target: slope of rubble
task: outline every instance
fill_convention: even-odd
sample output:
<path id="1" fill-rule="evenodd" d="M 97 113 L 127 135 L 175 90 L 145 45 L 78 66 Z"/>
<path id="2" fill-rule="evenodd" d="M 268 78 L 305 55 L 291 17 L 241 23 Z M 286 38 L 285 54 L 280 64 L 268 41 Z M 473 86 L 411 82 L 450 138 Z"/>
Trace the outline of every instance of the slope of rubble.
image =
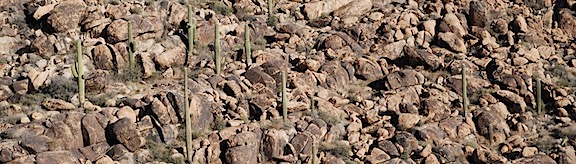
<path id="1" fill-rule="evenodd" d="M 193 132 L 191 163 L 231 163 L 235 164 L 272 163 L 490 163 L 576 163 L 575 87 L 576 83 L 576 1 L 568 0 L 275 0 L 270 12 L 266 0 L 205 0 L 193 1 L 196 28 L 193 55 L 188 57 L 187 1 L 165 0 L 1 0 L 0 5 L 0 158 L 0 163 L 36 163 L 40 164 L 89 163 L 185 163 L 186 148 L 184 130 L 184 79 L 188 82 Z M 76 39 L 82 40 L 87 102 L 80 104 L 76 80 L 70 68 L 76 60 Z M 134 70 L 128 69 L 128 21 L 133 24 L 138 65 Z M 216 22 L 220 24 L 219 30 L 223 65 L 222 74 L 217 76 L 214 70 L 214 40 Z M 287 74 L 288 121 L 282 121 L 281 76 L 284 70 Z M 251 39 L 253 65 L 245 65 L 244 40 L 244 26 L 248 21 Z M 536 109 L 536 79 L 541 79 L 544 107 L 540 114 Z M 463 111 L 462 67 L 466 69 L 468 112 Z M 184 77 L 183 66 L 193 70 L 188 77 Z"/>

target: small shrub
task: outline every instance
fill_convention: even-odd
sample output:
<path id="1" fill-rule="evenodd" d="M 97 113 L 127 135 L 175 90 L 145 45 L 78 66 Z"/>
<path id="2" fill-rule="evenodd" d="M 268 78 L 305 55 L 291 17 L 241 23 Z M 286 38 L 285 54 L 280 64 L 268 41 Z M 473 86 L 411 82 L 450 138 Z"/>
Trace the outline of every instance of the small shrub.
<path id="1" fill-rule="evenodd" d="M 233 9 L 222 2 L 220 1 L 211 1 L 207 2 L 210 8 L 217 12 L 219 14 L 223 15 L 228 16 L 232 14 L 234 10 Z"/>
<path id="2" fill-rule="evenodd" d="M 324 111 L 320 112 L 319 111 L 318 115 L 320 118 L 321 119 L 325 121 L 328 125 L 333 126 L 339 124 L 341 121 L 338 117 L 334 116 L 331 114 L 327 112 L 322 112 Z"/>
<path id="3" fill-rule="evenodd" d="M 100 106 L 105 106 L 105 102 L 110 99 L 113 99 L 118 93 L 109 92 L 107 93 L 98 94 L 92 93 L 87 93 L 89 94 L 88 97 L 89 100 L 92 104 Z"/>
<path id="4" fill-rule="evenodd" d="M 165 144 L 156 142 L 151 140 L 147 140 L 146 145 L 145 143 L 146 148 L 150 150 L 152 153 L 154 161 L 171 163 L 180 164 L 184 164 L 184 159 L 182 158 L 172 158 L 172 147 Z"/>
<path id="5" fill-rule="evenodd" d="M 226 128 L 226 120 L 225 122 L 224 118 L 220 117 L 216 117 L 212 129 L 218 130 L 219 131 L 225 128 Z"/>
<path id="6" fill-rule="evenodd" d="M 73 95 L 78 92 L 78 87 L 77 82 L 62 76 L 55 76 L 51 79 L 51 83 L 44 87 L 41 87 L 41 91 L 48 94 L 53 98 L 61 99 L 66 101 L 70 101 L 71 95 Z"/>
<path id="7" fill-rule="evenodd" d="M 273 16 L 268 17 L 267 21 L 267 25 L 270 26 L 276 26 L 279 22 L 278 17 L 273 15 Z"/>
<path id="8" fill-rule="evenodd" d="M 120 4 L 120 0 L 110 0 L 109 3 L 113 5 L 119 5 Z"/>
<path id="9" fill-rule="evenodd" d="M 331 143 L 324 143 L 320 146 L 320 150 L 322 151 L 329 152 L 333 155 L 340 158 L 348 159 L 352 156 L 350 155 L 351 149 L 352 148 L 348 145 L 338 142 L 333 142 Z"/>
<path id="10" fill-rule="evenodd" d="M 539 150 L 543 152 L 550 152 L 554 147 L 556 143 L 554 142 L 554 138 L 548 135 L 545 136 L 534 141 L 534 144 L 538 149 Z"/>
<path id="11" fill-rule="evenodd" d="M 46 97 L 46 95 L 42 93 L 36 93 L 34 94 L 30 94 L 22 95 L 19 100 L 19 104 L 20 103 L 25 106 L 40 105 L 44 100 Z"/>
<path id="12" fill-rule="evenodd" d="M 143 69 L 142 66 L 137 64 L 134 68 L 135 69 L 130 69 L 128 66 L 123 68 L 122 67 L 120 72 L 119 70 L 119 73 L 115 73 L 113 79 L 118 82 L 136 82 L 142 80 L 143 73 L 142 72 Z"/>

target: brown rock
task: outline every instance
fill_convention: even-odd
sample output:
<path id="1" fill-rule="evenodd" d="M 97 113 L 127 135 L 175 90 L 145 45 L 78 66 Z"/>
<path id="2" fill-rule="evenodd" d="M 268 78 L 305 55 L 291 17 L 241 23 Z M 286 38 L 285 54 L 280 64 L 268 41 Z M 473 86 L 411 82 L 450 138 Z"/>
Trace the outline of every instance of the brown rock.
<path id="1" fill-rule="evenodd" d="M 82 142 L 81 140 L 77 141 L 76 137 L 70 127 L 63 122 L 61 121 L 54 121 L 56 122 L 52 122 L 50 129 L 46 132 L 46 136 L 51 137 L 52 141 L 49 145 L 49 149 L 52 150 L 68 150 L 83 147 Z"/>
<path id="2" fill-rule="evenodd" d="M 75 164 L 79 162 L 78 159 L 74 159 L 72 152 L 66 151 L 52 151 L 48 152 L 44 152 L 37 155 L 36 159 L 36 163 L 39 164 Z"/>
<path id="3" fill-rule="evenodd" d="M 267 87 L 274 89 L 276 88 L 276 80 L 274 80 L 271 76 L 266 73 L 265 73 L 263 68 L 259 66 L 254 66 L 256 67 L 253 67 L 247 71 L 246 70 L 245 76 L 252 84 L 256 84 L 258 83 L 263 84 Z"/>
<path id="4" fill-rule="evenodd" d="M 227 163 L 238 164 L 246 164 L 257 163 L 257 158 L 253 158 L 258 156 L 258 139 L 256 134 L 252 132 L 244 132 L 236 135 L 228 141 L 229 148 L 226 151 L 225 155 Z"/>
<path id="5" fill-rule="evenodd" d="M 176 64 L 180 65 L 183 64 L 185 56 L 185 50 L 181 47 L 175 47 L 166 51 L 161 54 L 155 56 L 154 59 L 154 60 L 161 68 L 166 69 L 175 65 Z"/>
<path id="6" fill-rule="evenodd" d="M 280 131 L 275 129 L 270 129 L 266 135 L 264 136 L 263 147 L 264 152 L 266 156 L 274 158 L 275 157 L 279 157 L 283 155 L 284 153 L 284 149 L 285 145 L 289 142 L 286 141 L 287 135 L 284 131 Z"/>
<path id="7" fill-rule="evenodd" d="M 114 65 L 112 61 L 113 59 L 112 52 L 108 47 L 108 46 L 104 44 L 101 44 L 94 47 L 92 54 L 93 52 L 94 59 L 94 63 L 97 69 L 110 70 L 114 69 Z"/>
<path id="8" fill-rule="evenodd" d="M 216 110 L 215 106 L 212 102 L 207 99 L 209 98 L 205 96 L 207 95 L 193 95 L 195 96 L 190 96 L 190 106 L 189 110 L 191 110 L 191 117 L 192 119 L 191 124 L 193 129 L 200 130 L 207 130 L 211 128 L 211 127 L 214 123 L 214 115 L 212 112 Z"/>
<path id="9" fill-rule="evenodd" d="M 95 144 L 106 141 L 104 128 L 101 125 L 98 121 L 95 114 L 86 114 L 82 119 L 82 131 L 84 139 L 83 138 L 84 142 L 85 143 L 89 145 Z"/>
<path id="10" fill-rule="evenodd" d="M 103 142 L 101 143 L 95 144 L 85 147 L 79 149 L 79 150 L 84 156 L 87 160 L 94 161 L 96 160 L 103 155 L 105 155 L 107 151 L 110 147 L 107 142 Z"/>
<path id="11" fill-rule="evenodd" d="M 330 87 L 333 88 L 341 88 L 345 86 L 348 86 L 349 79 L 349 75 L 347 71 L 344 67 L 342 67 L 341 63 L 337 61 L 331 61 L 326 63 L 320 68 L 320 72 L 327 74 L 326 84 Z"/>
<path id="12" fill-rule="evenodd" d="M 15 159 L 6 163 L 7 164 L 16 164 L 31 163 L 35 163 L 36 161 L 35 156 L 33 155 L 24 155 L 26 156 L 22 156 Z"/>
<path id="13" fill-rule="evenodd" d="M 408 152 L 409 153 L 413 151 L 417 150 L 418 146 L 418 141 L 411 133 L 404 131 L 399 131 L 401 132 L 397 132 L 394 136 L 396 143 L 403 147 L 403 151 L 404 153 Z"/>
<path id="14" fill-rule="evenodd" d="M 154 99 L 151 103 L 151 109 L 154 114 L 158 117 L 158 121 L 163 125 L 165 125 L 170 124 L 170 123 L 172 120 L 171 116 L 168 110 L 170 109 L 164 105 L 158 98 L 154 98 Z"/>
<path id="15" fill-rule="evenodd" d="M 383 150 L 376 148 L 374 148 L 371 152 L 371 154 L 370 155 L 366 157 L 366 160 L 373 164 L 382 163 L 391 159 L 389 155 L 384 152 Z"/>
<path id="16" fill-rule="evenodd" d="M 32 41 L 32 48 L 39 54 L 44 57 L 48 57 L 53 54 L 55 53 L 55 49 L 54 44 L 58 43 L 57 42 L 57 38 L 53 35 L 45 36 L 47 35 L 41 35 L 37 37 Z M 5 41 L 1 41 L 4 42 L 5 44 Z"/>
<path id="17" fill-rule="evenodd" d="M 454 51 L 463 53 L 467 52 L 466 44 L 465 43 L 463 39 L 457 35 L 451 32 L 447 32 L 445 33 L 439 33 L 438 35 L 439 39 L 445 43 L 447 48 L 448 48 Z"/>
<path id="18" fill-rule="evenodd" d="M 300 133 L 294 137 L 290 143 L 294 146 L 294 150 L 295 150 L 294 154 L 298 154 L 302 153 L 304 154 L 308 154 L 311 152 L 304 152 L 305 149 L 310 149 L 313 143 L 313 139 L 310 133 Z"/>
<path id="19" fill-rule="evenodd" d="M 139 133 L 136 129 L 135 124 L 131 122 L 131 120 L 127 118 L 123 118 L 118 120 L 118 121 L 111 125 L 111 129 L 110 133 L 115 139 L 121 143 L 127 143 L 130 139 L 139 137 Z"/>
<path id="20" fill-rule="evenodd" d="M 576 27 L 576 17 L 573 15 L 571 10 L 567 8 L 562 8 L 564 9 L 560 9 L 559 14 L 559 27 L 569 36 L 567 37 L 572 37 L 576 36 L 576 31 L 575 33 L 573 29 L 575 29 Z"/>
<path id="21" fill-rule="evenodd" d="M 42 135 L 38 136 L 29 136 L 24 138 L 20 141 L 20 145 L 30 153 L 33 154 L 37 154 L 43 152 L 48 151 L 48 143 L 50 142 L 50 138 L 46 136 Z"/>
<path id="22" fill-rule="evenodd" d="M 489 6 L 489 4 L 484 1 L 475 0 L 470 2 L 470 11 L 469 18 L 472 25 L 475 26 L 483 27 L 489 23 L 488 20 L 488 12 L 491 6 Z"/>
<path id="23" fill-rule="evenodd" d="M 394 72 L 393 72 L 387 75 L 386 78 L 387 80 L 385 84 L 387 88 L 393 90 L 393 89 L 397 89 L 403 87 L 407 87 L 415 85 L 419 85 L 424 83 L 425 77 L 420 73 L 410 69 L 406 69 Z"/>
<path id="24" fill-rule="evenodd" d="M 404 51 L 407 56 L 408 58 L 409 56 L 409 60 L 407 61 L 409 65 L 423 65 L 430 68 L 430 69 L 435 70 L 442 66 L 443 66 L 444 61 L 437 56 L 428 51 L 424 49 L 418 49 L 416 50 L 410 47 L 405 47 Z"/>
<path id="25" fill-rule="evenodd" d="M 454 34 L 454 38 L 460 38 L 467 34 L 467 32 L 465 28 L 463 26 L 461 22 L 457 16 L 453 13 L 447 13 L 442 20 L 439 25 L 439 31 L 442 32 L 448 33 L 452 33 Z"/>
<path id="26" fill-rule="evenodd" d="M 17 94 L 23 95 L 27 93 L 28 92 L 29 80 L 27 79 L 25 80 L 21 80 L 17 81 L 12 84 L 12 87 Z"/>
<path id="27" fill-rule="evenodd" d="M 356 68 L 355 75 L 356 75 L 366 80 L 370 81 L 380 79 L 384 77 L 384 76 L 381 69 L 379 64 L 373 60 L 372 59 L 364 58 L 359 58 L 355 63 L 355 70 Z"/>
<path id="28" fill-rule="evenodd" d="M 304 12 L 307 18 L 310 20 L 320 17 L 322 14 L 329 13 L 353 1 L 351 0 L 331 0 L 327 1 L 317 1 L 304 4 Z"/>
<path id="29" fill-rule="evenodd" d="M 496 96 L 500 97 L 500 100 L 504 103 L 509 107 L 510 113 L 520 113 L 525 112 L 527 106 L 525 100 L 519 95 L 510 91 L 506 90 L 500 90 L 496 92 Z"/>
<path id="30" fill-rule="evenodd" d="M 409 129 L 415 126 L 420 120 L 420 118 L 421 116 L 417 114 L 405 113 L 401 113 L 398 117 L 398 127 L 401 127 L 401 129 Z"/>
<path id="31" fill-rule="evenodd" d="M 478 149 L 475 149 L 472 155 L 472 160 L 476 163 L 493 163 L 502 164 L 506 161 L 503 158 L 503 157 L 497 155 L 497 154 L 486 149 L 480 148 L 476 148 Z"/>
<path id="32" fill-rule="evenodd" d="M 535 164 L 554 164 L 557 162 L 549 156 L 544 154 L 538 154 L 528 158 L 523 158 L 519 160 L 513 162 L 516 163 Z"/>
<path id="33" fill-rule="evenodd" d="M 64 32 L 72 30 L 76 30 L 78 27 L 86 8 L 85 2 L 81 1 L 64 1 L 59 4 L 50 12 L 50 16 L 48 18 L 48 22 L 51 26 L 56 32 Z"/>
<path id="34" fill-rule="evenodd" d="M 353 1 L 339 8 L 335 11 L 334 12 L 334 16 L 344 19 L 344 18 L 353 17 L 357 17 L 362 15 L 369 11 L 372 7 L 372 1 L 370 0 L 356 0 L 358 1 Z"/>
<path id="35" fill-rule="evenodd" d="M 65 100 L 56 99 L 48 98 L 50 99 L 45 99 L 42 104 L 46 109 L 51 111 L 60 110 L 75 110 L 76 108 L 76 106 L 71 103 L 64 101 Z"/>

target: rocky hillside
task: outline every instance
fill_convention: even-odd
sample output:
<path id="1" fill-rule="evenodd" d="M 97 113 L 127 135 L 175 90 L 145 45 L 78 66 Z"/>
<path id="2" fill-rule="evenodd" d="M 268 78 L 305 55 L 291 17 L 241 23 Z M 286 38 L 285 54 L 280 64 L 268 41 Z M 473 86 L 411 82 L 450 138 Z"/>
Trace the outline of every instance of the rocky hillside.
<path id="1" fill-rule="evenodd" d="M 270 11 L 266 0 L 197 0 L 193 2 L 164 0 L 0 0 L 0 163 L 36 163 L 41 164 L 94 163 L 98 164 L 123 163 L 319 163 L 576 163 L 575 149 L 576 143 L 576 43 L 576 3 L 571 0 L 275 0 Z M 75 42 L 81 39 L 87 102 L 80 104 L 76 79 L 71 70 L 77 60 Z M 193 131 L 192 150 L 186 149 L 184 127 L 185 114 L 184 81 L 188 83 L 190 107 Z M 188 2 L 193 4 L 196 27 L 193 55 L 188 56 Z M 133 26 L 137 66 L 129 70 L 128 22 Z M 222 74 L 215 74 L 215 27 L 218 23 L 222 56 Z M 281 88 L 282 71 L 287 73 L 287 120 L 283 120 Z M 246 22 L 250 31 L 253 63 L 247 66 L 244 39 Z M 538 113 L 536 79 L 541 80 L 542 110 Z M 184 77 L 183 67 L 191 69 L 189 77 Z M 185 161 L 189 150 L 193 161 Z M 466 87 L 463 91 L 463 71 Z"/>

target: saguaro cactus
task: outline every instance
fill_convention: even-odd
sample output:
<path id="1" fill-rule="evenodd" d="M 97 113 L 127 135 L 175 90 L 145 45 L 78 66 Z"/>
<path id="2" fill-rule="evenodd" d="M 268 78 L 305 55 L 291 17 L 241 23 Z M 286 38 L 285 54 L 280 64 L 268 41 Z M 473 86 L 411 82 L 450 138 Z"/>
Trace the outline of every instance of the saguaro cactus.
<path id="1" fill-rule="evenodd" d="M 468 105 L 467 89 L 466 72 L 466 68 L 465 64 L 462 64 L 462 101 L 464 113 L 464 117 L 467 117 Z"/>
<path id="2" fill-rule="evenodd" d="M 288 121 L 287 116 L 287 105 L 286 88 L 286 72 L 284 71 L 282 71 L 282 102 L 283 118 L 286 123 Z"/>
<path id="3" fill-rule="evenodd" d="M 220 75 L 221 71 L 221 63 L 220 40 L 219 27 L 219 23 L 216 23 L 215 26 L 215 36 L 214 40 L 215 52 L 215 64 L 216 74 L 219 75 Z"/>
<path id="4" fill-rule="evenodd" d="M 541 81 L 538 77 L 536 80 L 536 95 L 537 107 L 537 111 L 539 115 L 542 111 L 543 103 L 541 95 Z"/>
<path id="5" fill-rule="evenodd" d="M 251 54 L 251 44 L 250 35 L 249 22 L 246 22 L 245 25 L 245 47 L 246 61 L 246 65 L 248 66 L 252 63 Z"/>
<path id="6" fill-rule="evenodd" d="M 192 162 L 193 153 L 192 150 L 192 139 L 191 116 L 189 107 L 188 86 L 187 82 L 188 80 L 188 69 L 187 64 L 185 64 L 184 69 L 184 86 L 185 108 L 185 122 L 186 130 L 185 128 L 187 156 L 188 162 Z M 195 25 L 194 20 L 192 16 L 192 5 L 188 5 L 188 16 L 189 20 L 188 35 L 188 39 L 189 48 L 186 59 L 193 54 L 194 37 L 194 29 Z"/>
<path id="7" fill-rule="evenodd" d="M 135 65 L 135 50 L 136 46 L 133 37 L 132 25 L 131 21 L 128 21 L 128 43 L 129 61 L 129 67 L 132 71 L 134 69 Z"/>
<path id="8" fill-rule="evenodd" d="M 77 53 L 77 62 L 75 62 L 72 66 L 71 70 L 73 75 L 77 78 L 78 86 L 78 90 L 80 106 L 83 106 L 85 99 L 85 86 L 83 72 L 83 67 L 82 52 L 81 41 L 79 38 L 76 43 Z"/>

